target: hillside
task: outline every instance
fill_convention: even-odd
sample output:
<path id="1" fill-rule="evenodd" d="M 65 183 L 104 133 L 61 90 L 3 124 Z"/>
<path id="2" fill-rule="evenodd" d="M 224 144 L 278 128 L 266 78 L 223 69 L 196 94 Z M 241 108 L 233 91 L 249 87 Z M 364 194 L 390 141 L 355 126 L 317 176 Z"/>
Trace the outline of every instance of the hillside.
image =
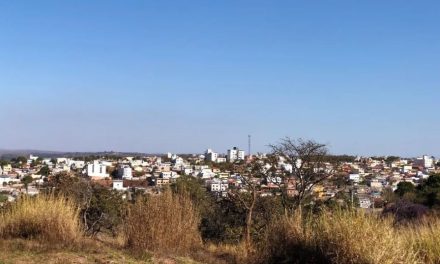
<path id="1" fill-rule="evenodd" d="M 171 264 L 193 264 L 200 263 L 185 257 L 173 257 L 148 255 L 136 257 L 120 247 L 95 240 L 90 240 L 81 248 L 59 249 L 50 249 L 34 241 L 14 239 L 16 240 L 2 240 L 0 243 L 0 264 L 19 263 L 45 263 L 49 264 L 64 263 L 83 263 L 81 264 L 92 263 L 143 263 L 160 264 L 158 263 Z"/>

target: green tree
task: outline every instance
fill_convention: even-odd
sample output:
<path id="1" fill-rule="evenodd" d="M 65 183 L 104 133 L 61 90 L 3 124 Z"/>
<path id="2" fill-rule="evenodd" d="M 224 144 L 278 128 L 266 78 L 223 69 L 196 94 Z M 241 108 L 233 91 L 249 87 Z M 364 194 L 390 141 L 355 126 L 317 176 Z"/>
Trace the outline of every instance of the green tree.
<path id="1" fill-rule="evenodd" d="M 46 166 L 48 165 L 44 166 L 40 169 L 38 173 L 41 175 L 46 176 L 48 176 L 50 174 L 50 170 L 48 166 Z"/>
<path id="2" fill-rule="evenodd" d="M 118 225 L 122 222 L 122 218 L 126 207 L 126 201 L 122 198 L 122 194 L 116 191 L 107 188 L 83 178 L 80 178 L 74 175 L 63 172 L 50 177 L 48 182 L 46 183 L 47 191 L 53 192 L 57 195 L 62 195 L 73 199 L 80 209 L 80 218 L 88 235 L 94 236 L 101 232 L 109 232 L 113 235 L 116 235 Z"/>
<path id="3" fill-rule="evenodd" d="M 4 203 L 8 201 L 8 197 L 6 195 L 2 194 L 0 194 L 0 203 Z"/>
<path id="4" fill-rule="evenodd" d="M 396 156 L 389 156 L 385 159 L 385 163 L 386 162 L 389 164 L 396 161 L 400 160 L 400 157 Z"/>
<path id="5" fill-rule="evenodd" d="M 16 158 L 16 162 L 22 164 L 28 163 L 27 162 L 27 158 L 23 156 L 20 156 Z"/>
<path id="6" fill-rule="evenodd" d="M 430 176 L 429 177 L 429 178 L 420 184 L 417 189 L 418 198 L 419 200 L 418 201 L 430 207 L 440 207 L 440 174 L 434 174 Z"/>
<path id="7" fill-rule="evenodd" d="M 23 177 L 21 180 L 24 185 L 24 186 L 26 190 L 26 192 L 28 192 L 28 188 L 29 184 L 33 182 L 33 178 L 32 177 L 28 175 L 28 176 Z"/>
<path id="8" fill-rule="evenodd" d="M 410 193 L 414 193 L 415 191 L 415 186 L 410 182 L 399 182 L 397 186 L 397 188 L 395 192 L 399 197 L 403 197 L 406 194 Z"/>

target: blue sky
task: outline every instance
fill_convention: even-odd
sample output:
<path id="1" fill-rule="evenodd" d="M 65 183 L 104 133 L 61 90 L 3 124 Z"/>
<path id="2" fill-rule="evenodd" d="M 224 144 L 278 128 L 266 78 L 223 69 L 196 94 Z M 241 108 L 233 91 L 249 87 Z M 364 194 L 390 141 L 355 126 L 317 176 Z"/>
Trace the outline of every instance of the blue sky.
<path id="1" fill-rule="evenodd" d="M 267 151 L 266 146 L 285 136 L 309 138 L 328 144 L 333 154 L 376 155 L 392 154 L 410 156 L 429 154 L 440 156 L 440 124 L 438 120 L 440 92 L 440 1 L 376 1 L 4 1 L 0 2 L 0 71 L 1 113 L 0 148 L 81 151 L 200 152 L 209 147 L 221 152 L 232 146 L 247 148 L 247 135 L 252 134 L 254 151 Z"/>

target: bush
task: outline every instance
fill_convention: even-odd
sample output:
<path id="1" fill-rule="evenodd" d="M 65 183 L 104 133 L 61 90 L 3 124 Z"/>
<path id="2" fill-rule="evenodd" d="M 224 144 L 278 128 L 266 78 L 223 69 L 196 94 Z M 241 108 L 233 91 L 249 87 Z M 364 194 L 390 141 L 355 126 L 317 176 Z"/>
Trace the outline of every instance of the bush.
<path id="1" fill-rule="evenodd" d="M 427 215 L 429 210 L 426 206 L 420 204 L 416 204 L 405 200 L 399 200 L 395 203 L 389 204 L 384 209 L 382 213 L 385 216 L 393 215 L 397 223 L 403 223 L 411 221 L 418 220 Z"/>
<path id="2" fill-rule="evenodd" d="M 51 176 L 46 186 L 50 192 L 73 200 L 79 207 L 80 218 L 86 234 L 91 236 L 95 236 L 99 233 L 106 232 L 116 236 L 119 227 L 123 218 L 126 206 L 126 202 L 122 197 L 120 192 L 104 187 L 97 183 L 66 173 L 61 173 Z"/>
<path id="3" fill-rule="evenodd" d="M 4 239 L 9 238 L 37 239 L 54 245 L 65 245 L 77 242 L 81 235 L 81 230 L 78 218 L 79 212 L 73 203 L 61 197 L 56 197 L 52 195 L 40 195 L 36 197 L 23 196 L 7 210 L 0 215 L 0 237 Z"/>
<path id="4" fill-rule="evenodd" d="M 189 254 L 191 250 L 201 246 L 201 240 L 200 233 L 198 229 L 200 221 L 199 215 L 189 196 L 185 194 L 174 194 L 167 189 L 162 195 L 149 196 L 144 200 L 138 200 L 128 211 L 128 215 L 125 224 L 125 234 L 127 247 L 135 251 L 150 251 L 158 253 Z"/>

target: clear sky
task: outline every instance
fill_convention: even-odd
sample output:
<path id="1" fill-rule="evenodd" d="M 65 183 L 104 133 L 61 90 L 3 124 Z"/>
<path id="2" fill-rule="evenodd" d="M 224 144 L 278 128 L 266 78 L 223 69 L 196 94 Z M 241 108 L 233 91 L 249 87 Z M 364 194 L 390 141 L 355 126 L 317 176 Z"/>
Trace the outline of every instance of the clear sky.
<path id="1" fill-rule="evenodd" d="M 252 134 L 254 151 L 267 151 L 266 145 L 286 136 L 309 138 L 329 144 L 332 153 L 368 155 L 394 154 L 412 156 L 424 154 L 440 155 L 440 1 L 367 0 L 363 1 L 188 1 L 29 1 L 0 1 L 0 148 L 75 151 L 201 152 L 208 147 L 221 152 L 234 145 L 247 149 L 247 135 Z"/>

